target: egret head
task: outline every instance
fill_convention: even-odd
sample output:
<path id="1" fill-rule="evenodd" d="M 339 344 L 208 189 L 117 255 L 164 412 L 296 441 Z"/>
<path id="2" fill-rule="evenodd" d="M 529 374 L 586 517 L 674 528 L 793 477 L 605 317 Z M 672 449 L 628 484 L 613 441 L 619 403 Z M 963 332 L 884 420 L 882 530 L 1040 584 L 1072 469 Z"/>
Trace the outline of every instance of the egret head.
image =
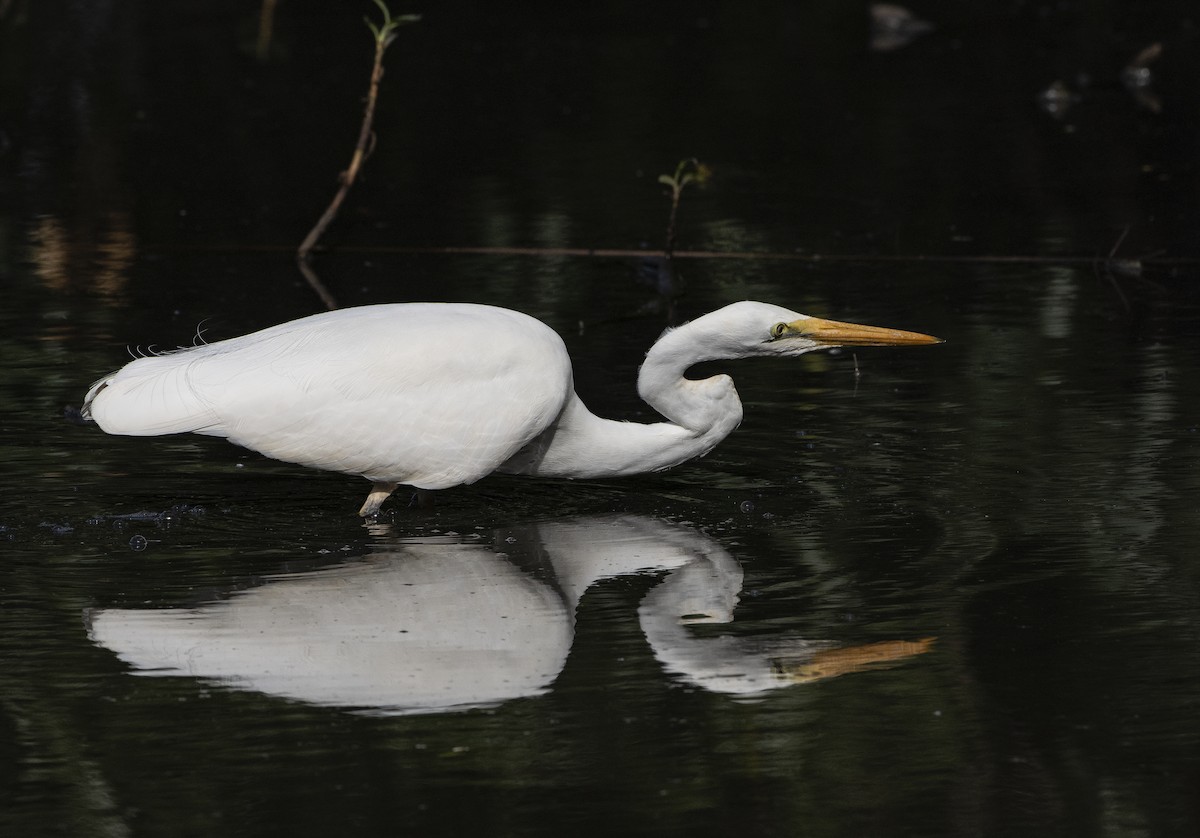
<path id="1" fill-rule="evenodd" d="M 732 304 L 692 321 L 698 333 L 708 333 L 710 344 L 706 355 L 729 358 L 755 356 L 793 356 L 824 348 L 844 347 L 920 345 L 942 343 L 941 339 L 926 334 L 843 322 L 814 317 L 769 304 L 749 301 Z"/>
<path id="2" fill-rule="evenodd" d="M 799 354 L 816 349 L 834 347 L 886 346 L 922 345 L 942 343 L 941 339 L 925 334 L 895 329 L 843 322 L 801 315 L 794 320 L 777 322 L 771 325 L 767 342 L 783 354 Z"/>

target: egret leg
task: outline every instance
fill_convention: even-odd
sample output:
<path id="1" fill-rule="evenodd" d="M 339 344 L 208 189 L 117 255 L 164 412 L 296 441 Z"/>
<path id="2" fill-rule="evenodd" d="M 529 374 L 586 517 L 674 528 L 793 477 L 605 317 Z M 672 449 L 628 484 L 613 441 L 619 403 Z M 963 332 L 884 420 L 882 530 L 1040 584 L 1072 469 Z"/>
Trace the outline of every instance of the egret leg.
<path id="1" fill-rule="evenodd" d="M 399 484 L 395 483 L 388 483 L 378 482 L 373 484 L 373 488 L 359 511 L 359 515 L 365 518 L 377 515 L 383 502 L 392 494 Z"/>

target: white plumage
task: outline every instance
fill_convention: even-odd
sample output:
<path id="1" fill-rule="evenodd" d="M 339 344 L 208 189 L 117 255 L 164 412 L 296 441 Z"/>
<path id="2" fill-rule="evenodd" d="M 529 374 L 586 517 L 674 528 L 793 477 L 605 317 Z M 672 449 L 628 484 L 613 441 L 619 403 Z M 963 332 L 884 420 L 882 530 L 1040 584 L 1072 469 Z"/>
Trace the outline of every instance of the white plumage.
<path id="1" fill-rule="evenodd" d="M 758 356 L 796 355 L 829 346 L 923 344 L 940 342 L 928 335 L 822 320 L 763 303 L 741 301 L 665 333 L 651 349 L 639 373 L 639 395 L 670 421 L 645 425 L 596 418 L 574 394 L 570 359 L 560 337 L 542 322 L 513 310 L 480 305 L 424 303 L 365 306 L 317 314 L 234 339 L 138 359 L 93 384 L 81 412 L 110 434 L 155 435 L 189 432 L 221 437 L 275 459 L 366 477 L 376 484 L 359 514 L 372 515 L 398 484 L 433 490 L 468 484 L 496 471 L 571 478 L 617 476 L 665 469 L 707 452 L 738 425 L 743 413 L 731 380 L 723 375 L 693 382 L 683 374 L 700 361 Z"/>

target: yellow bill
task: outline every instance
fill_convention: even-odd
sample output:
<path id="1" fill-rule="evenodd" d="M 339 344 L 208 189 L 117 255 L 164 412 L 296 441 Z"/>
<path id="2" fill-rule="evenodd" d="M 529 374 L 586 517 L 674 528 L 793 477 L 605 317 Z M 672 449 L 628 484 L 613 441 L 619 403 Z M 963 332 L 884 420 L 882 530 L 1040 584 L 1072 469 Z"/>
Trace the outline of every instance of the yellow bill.
<path id="1" fill-rule="evenodd" d="M 863 325 L 811 317 L 786 324 L 789 331 L 798 336 L 831 346 L 871 346 L 922 345 L 942 343 L 942 339 L 925 334 L 888 328 Z"/>

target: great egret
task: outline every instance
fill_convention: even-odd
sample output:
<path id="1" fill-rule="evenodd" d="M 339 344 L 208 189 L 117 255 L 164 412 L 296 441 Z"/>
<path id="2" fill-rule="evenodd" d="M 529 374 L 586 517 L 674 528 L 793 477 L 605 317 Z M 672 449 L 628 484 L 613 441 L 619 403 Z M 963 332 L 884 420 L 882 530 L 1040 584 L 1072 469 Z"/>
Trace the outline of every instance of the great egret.
<path id="1" fill-rule="evenodd" d="M 942 341 L 924 334 L 824 320 L 765 303 L 746 301 L 732 304 L 664 333 L 648 352 L 638 376 L 638 394 L 669 421 L 644 425 L 603 419 L 592 414 L 574 392 L 571 361 L 560 337 L 544 323 L 516 311 L 483 305 L 428 303 L 374 305 L 320 313 L 237 338 L 137 359 L 91 385 L 81 412 L 109 434 L 144 436 L 191 432 L 224 438 L 275 459 L 366 477 L 375 484 L 358 514 L 370 518 L 399 484 L 430 490 L 472 483 L 493 472 L 572 478 L 614 477 L 663 470 L 707 453 L 739 424 L 744 413 L 731 379 L 726 374 L 695 381 L 685 377 L 686 369 L 702 361 L 751 357 L 795 356 L 827 347 L 934 344 Z"/>

